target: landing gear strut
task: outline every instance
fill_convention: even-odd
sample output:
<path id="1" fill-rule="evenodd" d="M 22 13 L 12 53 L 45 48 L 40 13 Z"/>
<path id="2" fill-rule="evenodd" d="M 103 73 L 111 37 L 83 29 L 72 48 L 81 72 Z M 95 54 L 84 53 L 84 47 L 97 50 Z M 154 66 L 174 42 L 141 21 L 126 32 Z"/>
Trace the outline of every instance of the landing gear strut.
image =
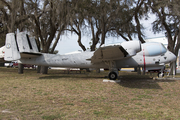
<path id="1" fill-rule="evenodd" d="M 162 78 L 163 76 L 164 78 L 164 73 L 163 72 L 159 72 L 158 75 L 158 77 Z"/>
<path id="2" fill-rule="evenodd" d="M 106 61 L 108 62 L 104 62 L 109 66 L 109 71 L 110 71 L 108 75 L 108 78 L 111 80 L 116 80 L 118 76 L 118 70 L 116 64 L 116 62 L 114 61 Z"/>
<path id="3" fill-rule="evenodd" d="M 163 76 L 164 78 L 164 73 L 165 67 L 164 65 L 158 73 L 158 77 L 162 78 Z"/>

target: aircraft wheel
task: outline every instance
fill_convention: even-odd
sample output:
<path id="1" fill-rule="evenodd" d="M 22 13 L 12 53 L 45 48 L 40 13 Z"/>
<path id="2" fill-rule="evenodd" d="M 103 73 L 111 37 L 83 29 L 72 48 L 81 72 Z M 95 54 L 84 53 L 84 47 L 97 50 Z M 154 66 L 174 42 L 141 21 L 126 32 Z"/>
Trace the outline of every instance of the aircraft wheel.
<path id="1" fill-rule="evenodd" d="M 164 77 L 164 73 L 159 72 L 158 75 L 158 77 Z"/>
<path id="2" fill-rule="evenodd" d="M 110 80 L 116 80 L 117 78 L 117 73 L 113 72 L 110 72 L 108 76 Z"/>

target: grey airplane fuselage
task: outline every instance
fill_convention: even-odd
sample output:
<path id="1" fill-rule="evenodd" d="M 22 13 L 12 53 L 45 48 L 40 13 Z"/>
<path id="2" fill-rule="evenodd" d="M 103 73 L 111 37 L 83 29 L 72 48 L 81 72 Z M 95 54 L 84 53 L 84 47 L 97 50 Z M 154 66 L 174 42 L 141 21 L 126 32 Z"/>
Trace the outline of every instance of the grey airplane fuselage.
<path id="1" fill-rule="evenodd" d="M 19 60 L 19 63 L 28 64 L 38 65 L 45 66 L 58 67 L 77 68 L 106 68 L 110 67 L 106 64 L 106 61 L 101 62 L 97 63 L 91 63 L 91 60 L 87 60 L 90 59 L 92 57 L 94 52 L 80 52 L 82 53 L 78 53 L 65 55 L 47 54 L 43 53 L 41 56 L 33 58 L 23 58 Z M 169 51 L 167 50 L 165 54 L 156 56 L 146 56 L 142 54 L 144 54 L 143 51 L 141 51 L 135 55 L 131 57 L 129 57 L 115 61 L 116 65 L 117 68 L 121 68 L 138 67 L 155 67 L 162 66 L 161 62 L 162 63 L 169 63 L 173 60 L 175 59 L 175 55 Z"/>

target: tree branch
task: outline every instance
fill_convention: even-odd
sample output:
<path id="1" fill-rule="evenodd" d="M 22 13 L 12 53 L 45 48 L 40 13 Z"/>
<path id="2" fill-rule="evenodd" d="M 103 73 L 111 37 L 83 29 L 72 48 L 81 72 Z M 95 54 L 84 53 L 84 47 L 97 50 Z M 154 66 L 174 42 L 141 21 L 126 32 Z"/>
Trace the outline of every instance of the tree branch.
<path id="1" fill-rule="evenodd" d="M 10 11 L 12 11 L 12 9 L 10 5 L 4 0 L 1 0 L 1 2 L 2 2 L 7 6 Z"/>

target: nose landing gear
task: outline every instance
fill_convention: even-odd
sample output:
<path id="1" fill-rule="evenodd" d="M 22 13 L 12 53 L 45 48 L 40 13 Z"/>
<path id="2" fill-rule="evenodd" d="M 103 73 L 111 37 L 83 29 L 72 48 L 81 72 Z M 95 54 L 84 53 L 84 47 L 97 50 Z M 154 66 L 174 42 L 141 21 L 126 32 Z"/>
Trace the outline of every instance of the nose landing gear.
<path id="1" fill-rule="evenodd" d="M 159 72 L 158 75 L 158 77 L 162 78 L 163 76 L 164 78 L 164 73 L 163 72 Z"/>
<path id="2" fill-rule="evenodd" d="M 165 67 L 166 66 L 162 67 L 160 71 L 158 73 L 158 77 L 162 78 L 163 76 L 164 78 L 164 73 Z"/>

